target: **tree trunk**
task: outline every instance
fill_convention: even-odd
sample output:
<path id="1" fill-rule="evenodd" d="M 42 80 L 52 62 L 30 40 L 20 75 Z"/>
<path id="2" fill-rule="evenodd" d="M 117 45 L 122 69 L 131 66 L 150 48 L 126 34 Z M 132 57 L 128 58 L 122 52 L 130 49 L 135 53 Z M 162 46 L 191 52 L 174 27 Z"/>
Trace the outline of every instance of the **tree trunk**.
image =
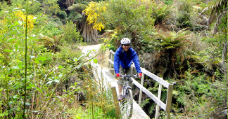
<path id="1" fill-rule="evenodd" d="M 218 29 L 218 25 L 219 25 L 223 15 L 227 15 L 227 11 L 223 11 L 225 12 L 220 13 L 217 19 L 214 27 L 212 32 L 213 36 L 216 32 L 217 34 Z"/>
<path id="2" fill-rule="evenodd" d="M 82 35 L 84 43 L 85 42 L 94 44 L 98 43 L 99 40 L 98 35 L 98 31 L 95 29 L 93 29 L 93 25 L 91 24 L 84 23 Z"/>
<path id="3" fill-rule="evenodd" d="M 225 28 L 225 39 L 224 48 L 222 54 L 222 63 L 225 75 L 226 84 L 228 85 L 227 76 L 227 28 Z M 228 21 L 227 15 L 227 11 L 225 17 L 226 25 L 227 27 L 227 19 Z M 227 96 L 225 99 L 225 103 L 226 101 L 227 102 Z M 225 4 L 225 8 L 227 8 L 227 4 Z M 228 94 L 227 90 L 226 89 L 226 94 Z M 227 103 L 226 103 L 226 107 L 227 107 Z"/>

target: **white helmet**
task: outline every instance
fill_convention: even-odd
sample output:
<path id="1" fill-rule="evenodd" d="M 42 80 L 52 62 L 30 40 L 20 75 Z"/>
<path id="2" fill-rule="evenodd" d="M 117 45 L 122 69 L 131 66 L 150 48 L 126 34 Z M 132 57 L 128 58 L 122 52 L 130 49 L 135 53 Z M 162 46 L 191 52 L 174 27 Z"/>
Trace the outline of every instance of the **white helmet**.
<path id="1" fill-rule="evenodd" d="M 121 41 L 121 45 L 126 44 L 130 44 L 131 42 L 129 38 L 123 38 Z"/>

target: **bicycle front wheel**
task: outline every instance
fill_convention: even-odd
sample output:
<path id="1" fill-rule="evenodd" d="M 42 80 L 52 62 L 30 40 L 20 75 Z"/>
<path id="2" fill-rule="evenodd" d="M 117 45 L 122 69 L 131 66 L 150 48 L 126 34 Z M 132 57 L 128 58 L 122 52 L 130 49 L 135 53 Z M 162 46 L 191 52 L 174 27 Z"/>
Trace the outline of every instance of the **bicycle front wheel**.
<path id="1" fill-rule="evenodd" d="M 126 91 L 125 104 L 124 103 L 126 117 L 130 118 L 132 116 L 133 106 L 133 99 L 132 90 L 131 89 L 127 89 Z"/>

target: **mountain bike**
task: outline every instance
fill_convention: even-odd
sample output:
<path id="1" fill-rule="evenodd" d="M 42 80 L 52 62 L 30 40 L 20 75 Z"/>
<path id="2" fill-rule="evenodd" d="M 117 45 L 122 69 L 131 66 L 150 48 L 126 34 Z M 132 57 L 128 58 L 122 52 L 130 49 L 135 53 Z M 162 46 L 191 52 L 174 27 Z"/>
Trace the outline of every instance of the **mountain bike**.
<path id="1" fill-rule="evenodd" d="M 130 118 L 132 116 L 133 106 L 133 100 L 132 89 L 130 85 L 130 81 L 132 81 L 131 77 L 137 78 L 137 75 L 131 75 L 133 76 L 128 75 L 127 76 L 125 72 L 124 74 L 126 75 L 120 75 L 122 79 L 123 77 L 124 81 L 124 82 L 122 90 L 122 100 L 120 100 L 120 107 L 123 113 L 123 115 L 121 116 L 128 118 Z"/>

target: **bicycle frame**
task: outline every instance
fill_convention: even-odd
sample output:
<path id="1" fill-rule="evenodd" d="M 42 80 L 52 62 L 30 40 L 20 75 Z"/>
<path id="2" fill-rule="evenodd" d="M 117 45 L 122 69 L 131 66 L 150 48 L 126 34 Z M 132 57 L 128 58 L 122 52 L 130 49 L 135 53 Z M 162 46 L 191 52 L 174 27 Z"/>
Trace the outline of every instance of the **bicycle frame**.
<path id="1" fill-rule="evenodd" d="M 123 88 L 123 94 L 124 94 L 128 93 L 126 91 L 127 89 L 131 89 L 130 82 L 131 78 L 130 80 L 130 77 L 126 76 L 126 73 L 122 78 L 124 79 Z"/>
<path id="2" fill-rule="evenodd" d="M 122 108 L 124 111 L 123 115 L 124 114 L 127 118 L 130 118 L 132 116 L 133 106 L 133 97 L 132 92 L 131 88 L 132 89 L 130 84 L 131 78 L 132 77 L 137 77 L 137 75 L 127 76 L 125 72 L 125 75 L 121 75 L 121 79 L 122 77 L 124 81 L 122 92 L 123 96 L 122 94 L 123 98 L 122 96 L 123 100 L 121 101 L 122 107 Z"/>
<path id="3" fill-rule="evenodd" d="M 127 91 L 128 89 L 132 89 L 132 87 L 130 85 L 131 77 L 137 78 L 137 75 L 127 76 L 125 72 L 125 75 L 120 75 L 122 79 L 123 77 L 124 82 L 122 92 L 123 96 L 124 96 L 129 93 Z"/>

